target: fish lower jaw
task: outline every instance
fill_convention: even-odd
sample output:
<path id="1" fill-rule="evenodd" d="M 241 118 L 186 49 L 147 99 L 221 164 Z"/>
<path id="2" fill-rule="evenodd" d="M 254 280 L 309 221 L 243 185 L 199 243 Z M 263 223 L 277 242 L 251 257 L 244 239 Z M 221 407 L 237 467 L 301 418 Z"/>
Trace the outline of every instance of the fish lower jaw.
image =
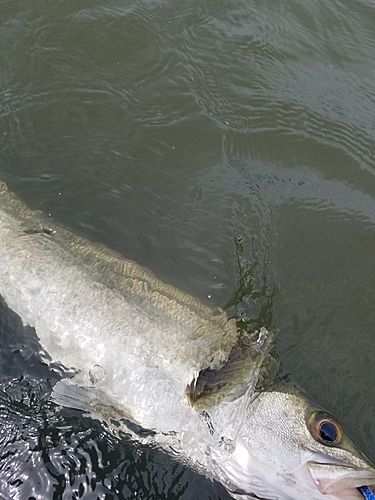
<path id="1" fill-rule="evenodd" d="M 353 488 L 355 489 L 349 489 L 334 493 L 332 495 L 339 500 L 364 500 L 364 497 L 357 488 Z M 372 485 L 371 487 L 372 491 L 374 488 Z"/>
<path id="2" fill-rule="evenodd" d="M 347 489 L 333 494 L 334 497 L 340 500 L 364 500 L 364 495 L 356 488 L 350 488 L 352 489 Z M 375 489 L 375 485 L 370 485 L 368 486 L 374 493 Z"/>
<path id="3" fill-rule="evenodd" d="M 336 463 L 324 463 L 311 461 L 307 463 L 308 470 L 318 490 L 324 495 L 342 500 L 346 500 L 363 499 L 363 496 L 357 488 L 364 486 L 369 486 L 372 490 L 375 480 L 375 471 L 370 469 L 365 469 L 357 468 L 347 465 L 343 465 Z"/>
<path id="4" fill-rule="evenodd" d="M 341 491 L 333 494 L 334 497 L 340 500 L 363 500 L 363 497 L 361 493 L 356 489 L 346 489 L 348 490 Z"/>

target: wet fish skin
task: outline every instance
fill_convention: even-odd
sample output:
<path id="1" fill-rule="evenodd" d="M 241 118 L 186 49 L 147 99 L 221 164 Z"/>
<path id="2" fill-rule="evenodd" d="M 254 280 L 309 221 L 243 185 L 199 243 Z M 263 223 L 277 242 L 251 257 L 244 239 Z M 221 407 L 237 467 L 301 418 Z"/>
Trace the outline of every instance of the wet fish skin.
<path id="1" fill-rule="evenodd" d="M 64 330 L 67 324 L 77 331 L 77 324 L 82 317 L 86 316 L 86 330 L 99 341 L 115 337 L 120 343 L 126 341 L 126 328 L 131 329 L 130 339 L 133 344 L 136 337 L 145 344 L 151 335 L 144 335 L 141 330 L 150 326 L 159 333 L 147 346 L 151 351 L 157 345 L 157 351 L 151 354 L 160 357 L 173 354 L 164 365 L 169 371 L 180 370 L 184 364 L 187 368 L 183 382 L 184 386 L 191 382 L 193 374 L 204 368 L 216 368 L 227 358 L 238 337 L 234 320 L 229 320 L 221 309 L 212 310 L 193 297 L 157 279 L 154 274 L 132 261 L 123 258 L 103 245 L 87 241 L 63 228 L 51 225 L 51 220 L 39 212 L 30 210 L 1 182 L 0 193 L 1 248 L 4 259 L 1 276 L 2 292 L 9 305 L 19 309 L 23 319 L 34 323 L 55 313 L 54 328 Z M 132 317 L 137 324 L 133 329 L 123 324 L 125 315 L 110 306 L 115 302 L 121 302 L 121 308 L 132 309 L 144 322 Z M 55 346 L 51 344 L 47 349 L 53 359 L 59 359 L 63 355 L 69 367 L 75 365 L 69 361 L 70 352 L 61 345 Z M 111 328 L 104 328 L 100 323 L 110 307 L 114 314 L 111 321 Z M 38 333 L 48 344 L 49 338 L 38 327 Z M 96 309 L 102 295 L 102 303 L 103 315 Z M 36 314 L 35 302 L 40 303 L 39 315 Z M 89 318 L 99 316 L 99 321 L 93 322 Z M 64 317 L 58 318 L 61 310 L 66 313 Z"/>

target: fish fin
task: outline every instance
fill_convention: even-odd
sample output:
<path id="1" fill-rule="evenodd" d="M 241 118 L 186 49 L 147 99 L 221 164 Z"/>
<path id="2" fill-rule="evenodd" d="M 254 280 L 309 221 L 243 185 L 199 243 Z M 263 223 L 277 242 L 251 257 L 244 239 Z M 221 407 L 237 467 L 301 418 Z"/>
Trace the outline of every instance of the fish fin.
<path id="1" fill-rule="evenodd" d="M 51 394 L 51 400 L 58 405 L 70 408 L 82 410 L 89 412 L 92 416 L 108 422 L 111 420 L 118 420 L 125 419 L 135 424 L 139 424 L 132 416 L 130 412 L 126 407 L 117 405 L 115 400 L 110 397 L 104 390 L 93 387 L 89 387 L 75 384 L 74 381 L 75 377 L 72 379 L 65 379 L 56 383 Z"/>
<path id="2" fill-rule="evenodd" d="M 51 400 L 58 405 L 71 408 L 83 410 L 89 410 L 95 401 L 97 389 L 90 387 L 85 387 L 74 384 L 67 380 L 61 380 L 54 385 L 51 396 Z"/>
<path id="3" fill-rule="evenodd" d="M 264 376 L 262 372 L 263 365 L 267 364 L 269 354 L 273 344 L 275 332 L 266 330 L 263 326 L 259 331 L 256 331 L 251 334 L 244 332 L 237 343 L 233 348 L 229 355 L 228 360 L 217 369 L 208 368 L 195 375 L 192 381 L 187 387 L 185 392 L 191 406 L 197 410 L 202 411 L 223 402 L 228 402 L 237 399 L 250 389 L 254 391 L 255 387 L 259 381 L 260 374 L 262 374 L 262 383 Z"/>

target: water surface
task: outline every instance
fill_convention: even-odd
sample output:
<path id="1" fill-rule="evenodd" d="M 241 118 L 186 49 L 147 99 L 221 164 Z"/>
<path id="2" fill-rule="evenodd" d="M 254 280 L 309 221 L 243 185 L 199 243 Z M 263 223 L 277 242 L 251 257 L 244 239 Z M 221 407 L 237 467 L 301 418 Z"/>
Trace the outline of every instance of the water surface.
<path id="1" fill-rule="evenodd" d="M 254 327 L 262 324 L 280 330 L 276 348 L 283 372 L 339 417 L 370 458 L 375 461 L 374 437 L 375 383 L 374 359 L 375 193 L 374 159 L 375 145 L 375 5 L 369 1 L 240 0 L 234 3 L 189 0 L 181 4 L 170 0 L 53 2 L 1 0 L 0 9 L 0 177 L 29 205 L 51 215 L 55 221 L 152 269 L 158 277 L 200 298 L 207 304 L 228 308 L 228 313 Z M 47 397 L 60 372 L 41 363 L 36 335 L 1 304 L 0 423 L 0 493 L 4 498 L 229 499 L 224 491 L 159 452 L 115 438 L 99 423 L 70 410 L 58 415 Z"/>

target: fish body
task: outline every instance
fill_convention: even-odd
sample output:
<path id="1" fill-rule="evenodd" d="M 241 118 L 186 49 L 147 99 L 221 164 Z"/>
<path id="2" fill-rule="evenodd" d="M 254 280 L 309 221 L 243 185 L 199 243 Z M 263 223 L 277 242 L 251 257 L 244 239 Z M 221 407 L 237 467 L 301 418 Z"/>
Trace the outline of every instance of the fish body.
<path id="1" fill-rule="evenodd" d="M 235 321 L 228 318 L 222 310 L 208 308 L 198 300 L 157 279 L 151 272 L 101 245 L 89 241 L 51 223 L 42 213 L 30 210 L 0 182 L 0 293 L 10 308 L 19 314 L 23 322 L 35 327 L 46 360 L 62 362 L 73 378 L 56 383 L 52 397 L 58 404 L 87 410 L 103 419 L 122 418 L 152 432 L 154 442 L 177 455 L 201 472 L 222 482 L 234 498 L 249 498 L 254 495 L 271 500 L 333 500 L 339 498 L 363 498 L 356 488 L 375 484 L 375 472 L 372 466 L 356 449 L 349 439 L 336 444 L 321 442 L 308 425 L 315 410 L 301 394 L 282 392 L 254 393 L 260 368 L 270 349 L 273 335 L 264 328 L 251 335 L 238 331 Z"/>

